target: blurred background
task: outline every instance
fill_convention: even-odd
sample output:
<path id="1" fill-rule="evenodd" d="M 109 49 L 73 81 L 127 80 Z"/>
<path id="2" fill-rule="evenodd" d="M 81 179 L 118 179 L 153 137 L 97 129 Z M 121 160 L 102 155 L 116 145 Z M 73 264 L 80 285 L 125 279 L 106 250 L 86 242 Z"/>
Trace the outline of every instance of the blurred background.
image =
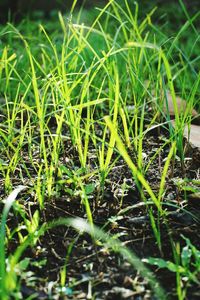
<path id="1" fill-rule="evenodd" d="M 24 0 L 0 0 L 0 21 L 1 23 L 9 21 L 15 22 L 20 20 L 24 17 L 28 15 L 33 18 L 39 12 L 46 18 L 50 17 L 52 11 L 56 11 L 68 12 L 73 3 L 73 0 L 28 0 L 30 1 Z M 87 8 L 98 5 L 104 5 L 107 0 L 77 0 L 76 7 L 83 5 Z"/>
<path id="2" fill-rule="evenodd" d="M 64 13 L 68 13 L 73 2 L 73 0 L 18 0 L 0 0 L 0 23 L 6 23 L 7 21 L 14 22 L 18 22 L 25 17 L 34 18 L 38 15 L 43 18 L 50 18 L 52 13 L 52 12 L 61 11 Z M 142 12 L 145 13 L 147 8 L 148 10 L 153 7 L 158 6 L 159 8 L 167 11 L 169 8 L 172 13 L 174 7 L 180 5 L 180 0 L 167 0 L 169 1 L 161 0 L 151 0 L 153 1 L 145 0 L 138 1 L 140 7 L 142 7 Z M 93 8 L 96 6 L 102 6 L 110 0 L 77 0 L 77 7 L 83 6 L 87 9 Z M 200 10 L 200 0 L 182 0 L 186 7 L 189 12 L 194 13 Z M 171 15 L 172 19 L 176 17 L 176 8 Z M 134 6 L 135 0 L 128 0 L 129 4 Z M 124 1 L 118 0 L 117 2 L 123 5 Z"/>

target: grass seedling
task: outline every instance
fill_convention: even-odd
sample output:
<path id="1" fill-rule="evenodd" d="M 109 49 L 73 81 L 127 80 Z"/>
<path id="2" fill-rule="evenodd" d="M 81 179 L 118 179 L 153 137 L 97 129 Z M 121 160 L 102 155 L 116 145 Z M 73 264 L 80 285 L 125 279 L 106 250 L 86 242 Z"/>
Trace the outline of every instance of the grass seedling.
<path id="1" fill-rule="evenodd" d="M 113 229 L 117 231 L 112 237 L 95 227 L 96 213 L 103 214 L 98 217 L 120 220 L 121 216 L 110 216 L 120 207 L 126 221 L 129 217 L 130 207 L 146 213 L 162 257 L 163 239 L 161 222 L 165 224 L 168 231 L 168 208 L 179 210 L 181 202 L 172 208 L 166 183 L 169 175 L 173 176 L 173 166 L 179 175 L 175 153 L 179 155 L 184 177 L 184 167 L 185 151 L 183 141 L 183 133 L 186 123 L 189 128 L 193 118 L 191 114 L 193 106 L 198 104 L 198 93 L 200 77 L 197 71 L 199 56 L 197 49 L 199 38 L 196 24 L 199 13 L 191 17 L 181 0 L 180 7 L 187 20 L 176 33 L 169 31 L 166 35 L 164 31 L 165 26 L 153 25 L 153 15 L 157 9 L 151 9 L 141 21 L 139 6 L 127 0 L 118 1 L 112 0 L 107 3 L 104 8 L 91 12 L 93 21 L 86 22 L 88 14 L 83 8 L 76 14 L 74 1 L 69 15 L 63 17 L 60 12 L 57 21 L 40 20 L 40 25 L 27 19 L 15 26 L 9 24 L 0 30 L 0 121 L 0 171 L 2 187 L 1 193 L 9 191 L 20 182 L 31 186 L 32 193 L 29 197 L 37 208 L 28 218 L 22 203 L 15 203 L 13 211 L 23 222 L 14 229 L 7 228 L 8 247 L 10 239 L 17 237 L 14 252 L 7 256 L 6 250 L 7 244 L 5 230 L 8 213 L 13 202 L 21 188 L 17 189 L 3 209 L 1 226 L 0 253 L 3 262 L 0 268 L 0 298 L 7 299 L 20 295 L 22 277 L 19 272 L 31 268 L 31 258 L 22 257 L 27 247 L 34 248 L 41 235 L 59 225 L 71 227 L 91 235 L 95 252 L 101 245 L 113 250 L 125 257 L 149 282 L 152 289 L 158 299 L 166 299 L 164 292 L 160 288 L 156 291 L 157 283 L 141 261 L 116 238 L 121 235 L 121 227 Z M 178 299 L 185 299 L 189 284 L 197 281 L 198 262 L 198 251 L 187 241 L 187 247 L 182 249 L 171 242 L 174 253 L 174 262 L 154 261 L 154 265 L 173 269 L 176 274 Z M 73 209 L 73 201 L 81 205 L 81 212 L 87 221 L 66 219 L 40 225 L 42 215 L 49 211 L 48 205 L 57 205 L 60 199 L 64 199 L 62 205 Z M 70 244 L 64 265 L 60 272 L 59 295 L 67 296 L 69 254 L 73 251 L 76 239 Z M 172 97 L 175 119 L 174 128 L 171 124 L 169 111 L 167 107 L 169 96 Z M 177 105 L 177 98 L 179 94 L 188 101 L 184 110 L 180 111 Z M 129 206 L 129 194 L 136 190 L 137 203 Z M 147 174 L 152 172 L 160 177 L 155 185 Z M 169 136 L 162 139 L 162 127 L 169 126 Z M 178 187 L 179 197 L 183 189 L 192 190 L 189 186 Z M 159 172 L 152 170 L 158 157 Z M 107 229 L 110 222 L 104 219 L 102 227 Z M 150 131 L 158 127 L 158 138 Z M 150 143 L 151 152 L 145 147 Z M 184 49 L 180 43 L 184 39 Z M 90 288 L 89 296 L 93 296 Z M 128 164 L 121 163 L 122 159 Z"/>
<path id="2" fill-rule="evenodd" d="M 164 212 L 162 208 L 162 200 L 167 172 L 173 155 L 175 155 L 176 143 L 174 142 L 170 150 L 164 166 L 163 171 L 161 178 L 160 187 L 158 196 L 157 198 L 150 186 L 144 177 L 139 168 L 137 168 L 133 162 L 128 154 L 122 141 L 117 132 L 115 127 L 113 125 L 108 116 L 107 116 L 103 119 L 105 119 L 106 123 L 111 131 L 115 137 L 116 145 L 118 149 L 118 150 L 124 159 L 131 170 L 133 175 L 136 180 L 136 183 L 140 183 L 139 185 L 137 184 L 139 190 L 143 196 L 144 196 L 143 191 L 142 189 L 145 188 L 151 199 L 155 205 L 158 211 L 158 216 L 157 223 L 158 221 L 158 226 L 156 226 L 156 222 L 155 220 L 151 208 L 149 211 L 150 218 L 152 226 L 153 231 L 159 248 L 161 252 L 161 245 L 160 232 L 159 225 L 160 215 L 164 217 Z M 145 200 L 145 197 L 142 198 Z"/>
<path id="3" fill-rule="evenodd" d="M 156 282 L 153 275 L 145 266 L 137 256 L 125 246 L 116 238 L 114 238 L 107 233 L 106 233 L 102 230 L 96 227 L 97 226 L 91 227 L 85 220 L 78 218 L 76 219 L 60 219 L 51 223 L 47 224 L 47 228 L 50 229 L 59 226 L 63 225 L 67 226 L 71 226 L 80 232 L 85 232 L 91 234 L 97 240 L 105 243 L 109 249 L 113 250 L 114 252 L 118 253 L 124 258 L 131 263 L 131 265 L 139 271 L 142 276 L 147 279 L 154 292 L 159 298 L 163 300 L 166 299 L 165 293 L 161 287 L 158 282 Z"/>
<path id="4" fill-rule="evenodd" d="M 9 282 L 7 281 L 6 266 L 6 253 L 5 246 L 6 248 L 5 236 L 6 226 L 6 222 L 8 215 L 9 212 L 18 194 L 26 188 L 25 186 L 18 186 L 8 197 L 5 201 L 5 205 L 2 214 L 1 220 L 0 237 L 0 253 L 2 261 L 1 260 L 0 269 L 0 298 L 5 300 L 9 299 L 8 291 L 9 289 Z"/>
<path id="5" fill-rule="evenodd" d="M 130 168 L 133 174 L 133 175 L 141 184 L 146 190 L 155 205 L 160 213 L 162 214 L 163 213 L 161 205 L 151 188 L 148 183 L 132 161 L 126 150 L 124 145 L 116 130 L 116 129 L 113 125 L 108 116 L 107 115 L 104 119 L 110 130 L 113 134 L 115 137 L 116 144 L 119 151 L 122 156 Z"/>
<path id="6" fill-rule="evenodd" d="M 186 295 L 187 287 L 189 286 L 190 282 L 194 281 L 195 283 L 200 284 L 197 277 L 197 273 L 198 275 L 200 270 L 199 257 L 199 250 L 197 250 L 195 246 L 191 243 L 189 239 L 182 237 L 186 240 L 186 245 L 180 250 L 180 244 L 176 244 L 176 246 L 174 250 L 175 252 L 174 262 L 158 258 L 154 258 L 152 257 L 147 259 L 143 259 L 143 262 L 147 262 L 148 264 L 155 265 L 160 268 L 165 268 L 172 272 L 176 273 L 176 284 L 177 296 L 179 300 L 185 299 Z"/>

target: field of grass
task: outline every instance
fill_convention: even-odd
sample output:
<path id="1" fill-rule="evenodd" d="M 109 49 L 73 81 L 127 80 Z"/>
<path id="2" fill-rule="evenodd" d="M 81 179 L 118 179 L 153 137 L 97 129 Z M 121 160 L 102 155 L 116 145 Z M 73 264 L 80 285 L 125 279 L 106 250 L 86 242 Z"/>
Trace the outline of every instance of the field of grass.
<path id="1" fill-rule="evenodd" d="M 47 20 L 36 17 L 33 21 L 27 18 L 14 25 L 10 23 L 0 26 L 0 208 L 1 212 L 0 235 L 0 299 L 163 299 L 200 299 L 200 236 L 199 232 L 200 214 L 200 149 L 192 147 L 183 136 L 185 125 L 189 128 L 196 119 L 192 114 L 192 109 L 200 112 L 200 67 L 199 42 L 200 7 L 189 11 L 181 0 L 175 4 L 156 7 L 154 1 L 150 4 L 124 0 L 110 0 L 106 6 L 88 10 L 75 8 L 76 1 L 67 15 L 56 14 Z M 177 96 L 187 101 L 183 110 L 179 108 Z M 169 97 L 173 108 L 174 125 L 170 122 Z"/>

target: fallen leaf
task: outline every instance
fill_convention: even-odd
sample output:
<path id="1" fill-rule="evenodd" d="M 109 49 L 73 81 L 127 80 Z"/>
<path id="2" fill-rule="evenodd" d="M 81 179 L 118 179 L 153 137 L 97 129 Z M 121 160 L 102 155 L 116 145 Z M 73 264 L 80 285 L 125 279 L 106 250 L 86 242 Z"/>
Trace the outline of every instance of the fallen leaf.
<path id="1" fill-rule="evenodd" d="M 187 125 L 186 125 L 184 129 L 184 136 L 192 146 L 196 147 L 200 149 L 200 126 L 192 124 L 189 127 L 189 129 Z M 171 120 L 172 125 L 175 126 L 175 120 Z"/>
<path id="2" fill-rule="evenodd" d="M 165 113 L 169 113 L 170 116 L 174 117 L 175 115 L 174 107 L 172 99 L 172 96 L 169 90 L 166 90 L 166 93 L 167 101 L 164 100 L 163 108 L 163 112 Z M 176 95 L 176 100 L 178 111 L 179 114 L 184 113 L 187 108 L 188 105 L 186 101 L 180 97 Z M 192 110 L 187 112 L 189 113 L 190 112 L 193 118 L 194 123 L 200 125 L 200 114 L 193 108 L 190 109 Z M 150 85 L 150 81 L 146 80 L 145 83 L 146 88 L 148 89 Z M 160 95 L 163 99 L 163 95 L 164 91 L 162 90 L 161 89 Z M 151 93 L 155 96 L 155 89 L 153 89 Z"/>
<path id="3" fill-rule="evenodd" d="M 184 130 L 184 135 L 187 139 L 189 136 L 189 142 L 196 147 L 200 149 L 200 126 L 192 124 L 191 124 L 189 129 L 188 130 L 188 125 Z"/>
<path id="4" fill-rule="evenodd" d="M 163 109 L 165 113 L 168 113 L 169 111 L 170 116 L 174 116 L 175 115 L 173 102 L 172 99 L 171 93 L 168 91 L 166 92 L 167 98 L 167 105 L 165 100 Z M 187 108 L 187 102 L 180 97 L 178 96 L 176 96 L 176 100 L 178 111 L 179 114 L 184 113 Z M 195 109 L 192 109 L 191 111 L 191 115 L 196 118 L 200 116 L 199 115 Z"/>

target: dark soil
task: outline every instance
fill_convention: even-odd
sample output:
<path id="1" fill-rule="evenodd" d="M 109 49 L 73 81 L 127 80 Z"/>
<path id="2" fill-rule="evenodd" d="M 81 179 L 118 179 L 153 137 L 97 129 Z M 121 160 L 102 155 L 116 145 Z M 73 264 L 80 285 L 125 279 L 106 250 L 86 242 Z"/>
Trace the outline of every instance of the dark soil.
<path id="1" fill-rule="evenodd" d="M 147 279 L 143 278 L 126 260 L 101 245 L 95 245 L 88 234 L 81 234 L 70 228 L 61 226 L 47 232 L 39 240 L 36 246 L 24 252 L 24 257 L 29 257 L 33 263 L 47 259 L 46 264 L 40 266 L 30 265 L 29 269 L 33 272 L 35 280 L 28 280 L 26 276 L 22 283 L 22 291 L 24 299 L 33 294 L 38 293 L 37 299 L 89 299 L 90 287 L 96 299 L 132 299 L 136 300 L 147 299 L 156 299 L 148 284 Z M 161 257 L 166 260 L 173 260 L 171 239 L 184 247 L 185 242 L 182 236 L 189 238 L 196 248 L 200 248 L 199 218 L 200 214 L 200 207 L 197 200 L 189 201 L 186 196 L 175 184 L 174 179 L 183 178 L 183 173 L 180 166 L 180 162 L 176 160 L 173 174 L 170 166 L 169 174 L 166 185 L 166 192 L 163 205 L 169 214 L 167 221 L 161 218 L 160 223 L 162 247 L 160 251 L 156 242 L 148 215 L 148 209 L 152 209 L 150 204 L 149 208 L 141 201 L 139 192 L 130 171 L 124 161 L 119 157 L 114 167 L 106 180 L 103 196 L 97 188 L 88 196 L 93 214 L 94 224 L 112 234 L 118 234 L 120 240 L 140 258 Z M 40 213 L 42 222 L 48 222 L 63 217 L 81 217 L 87 219 L 84 207 L 81 202 L 75 186 L 67 186 L 74 192 L 69 195 L 69 189 L 62 188 L 52 199 L 46 199 L 46 206 Z M 160 178 L 164 162 L 169 150 L 169 146 L 165 146 L 153 161 L 146 173 L 145 177 L 149 182 L 155 192 L 159 189 Z M 159 269 L 155 267 L 151 267 L 169 299 L 177 299 L 176 290 L 176 279 L 175 274 L 165 269 Z M 150 132 L 144 140 L 143 149 L 146 166 L 157 150 L 164 144 L 165 132 L 158 136 L 156 132 Z M 199 179 L 200 173 L 200 167 L 199 162 L 196 158 L 196 151 L 194 150 L 186 156 L 192 158 L 187 163 L 184 178 Z M 67 268 L 67 296 L 57 296 L 60 279 L 60 268 L 66 264 Z M 66 157 L 73 160 L 73 165 L 79 165 L 76 150 L 66 141 L 62 158 L 64 163 Z M 28 215 L 32 215 L 38 207 L 32 195 L 24 194 L 25 200 L 20 200 L 25 207 Z M 188 289 L 187 300 L 200 299 L 200 287 L 193 283 Z M 22 222 L 20 214 L 10 213 L 8 224 L 10 228 L 14 228 L 16 224 Z M 9 244 L 8 251 L 13 252 L 17 245 L 18 240 L 17 233 Z M 91 159 L 88 172 L 95 168 L 95 158 Z M 90 183 L 97 183 L 99 179 L 93 176 Z M 70 246 L 72 249 L 66 263 L 66 258 Z M 130 151 L 131 158 L 135 160 L 134 152 Z M 12 179 L 16 186 L 18 180 Z M 157 218 L 156 211 L 153 211 L 155 218 Z M 24 152 L 24 156 L 28 159 L 28 155 Z M 126 185 L 124 192 L 121 188 Z"/>

